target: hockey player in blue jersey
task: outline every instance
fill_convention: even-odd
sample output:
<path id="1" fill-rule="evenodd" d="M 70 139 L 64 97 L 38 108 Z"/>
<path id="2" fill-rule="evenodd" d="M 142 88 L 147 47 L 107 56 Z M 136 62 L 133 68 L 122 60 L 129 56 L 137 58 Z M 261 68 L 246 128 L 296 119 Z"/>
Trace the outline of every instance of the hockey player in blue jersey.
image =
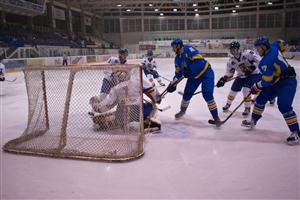
<path id="1" fill-rule="evenodd" d="M 256 99 L 252 114 L 252 117 L 250 121 L 245 120 L 242 122 L 242 126 L 253 128 L 261 117 L 263 112 L 265 108 L 267 101 L 277 97 L 277 102 L 279 110 L 282 114 L 286 122 L 291 134 L 286 140 L 288 144 L 300 144 L 300 135 L 299 126 L 296 114 L 293 109 L 292 105 L 295 95 L 297 86 L 296 73 L 294 68 L 290 66 L 284 58 L 277 43 L 270 45 L 269 40 L 264 36 L 260 36 L 262 37 L 257 38 L 254 44 L 256 48 L 262 59 L 259 64 L 259 68 L 262 74 L 262 80 L 254 84 L 251 89 L 252 94 L 259 94 Z"/>
<path id="2" fill-rule="evenodd" d="M 161 85 L 159 86 L 165 86 L 165 85 L 161 80 L 161 78 L 157 70 L 158 64 L 157 66 L 157 62 L 153 59 L 153 52 L 150 48 L 148 51 L 147 49 L 146 59 L 143 60 L 140 65 L 141 65 L 143 69 L 145 74 L 149 81 L 153 86 L 155 86 L 154 79 Z"/>
<path id="3" fill-rule="evenodd" d="M 173 40 L 171 44 L 172 48 L 176 55 L 175 60 L 175 75 L 172 81 L 167 88 L 167 91 L 171 93 L 176 90 L 177 80 L 183 77 L 187 78 L 187 80 L 184 91 L 183 98 L 181 102 L 180 111 L 175 115 L 175 119 L 179 119 L 185 114 L 188 107 L 191 99 L 194 93 L 201 84 L 203 97 L 205 100 L 216 125 L 219 126 L 221 125 L 220 120 L 218 114 L 217 105 L 214 99 L 213 93 L 214 89 L 214 73 L 209 63 L 202 57 L 197 49 L 189 45 L 184 45 L 182 39 L 176 38 L 178 39 Z"/>
<path id="4" fill-rule="evenodd" d="M 282 54 L 288 49 L 288 45 L 286 41 L 284 40 L 280 40 L 282 39 L 276 41 L 276 43 L 275 41 L 273 45 L 276 46 L 277 46 L 277 47 L 280 51 Z M 276 99 L 275 97 L 269 101 L 270 103 L 270 105 L 274 105 L 275 103 Z"/>

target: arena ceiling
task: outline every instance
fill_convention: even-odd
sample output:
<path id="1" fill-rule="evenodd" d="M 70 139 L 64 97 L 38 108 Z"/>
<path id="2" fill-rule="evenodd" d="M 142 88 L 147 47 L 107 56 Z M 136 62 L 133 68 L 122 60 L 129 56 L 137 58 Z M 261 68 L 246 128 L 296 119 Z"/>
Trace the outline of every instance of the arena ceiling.
<path id="1" fill-rule="evenodd" d="M 100 16 L 171 16 L 185 16 L 200 15 L 215 14 L 247 12 L 255 11 L 258 7 L 261 10 L 278 10 L 287 8 L 296 9 L 300 9 L 300 0 L 214 0 L 210 1 L 204 0 L 108 0 L 57 0 L 63 3 L 78 7 L 96 14 Z"/>

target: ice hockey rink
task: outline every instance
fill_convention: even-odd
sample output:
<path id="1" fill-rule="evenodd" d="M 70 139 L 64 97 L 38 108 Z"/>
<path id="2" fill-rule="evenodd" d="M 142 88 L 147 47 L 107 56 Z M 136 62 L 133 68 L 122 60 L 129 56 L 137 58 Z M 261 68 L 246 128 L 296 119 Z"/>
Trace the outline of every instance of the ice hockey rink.
<path id="1" fill-rule="evenodd" d="M 175 120 L 174 115 L 179 109 L 181 98 L 177 91 L 182 91 L 185 84 L 184 80 L 178 87 L 176 92 L 166 95 L 159 107 L 172 106 L 169 110 L 157 113 L 162 125 L 162 131 L 158 134 L 146 134 L 145 139 L 145 155 L 139 159 L 127 162 L 109 162 L 87 161 L 12 154 L 1 151 L 1 196 L 5 199 L 300 199 L 300 146 L 289 146 L 284 142 L 290 133 L 281 114 L 276 106 L 267 105 L 264 113 L 255 130 L 248 130 L 240 126 L 243 119 L 242 114 L 243 106 L 219 129 L 207 123 L 211 117 L 206 104 L 201 94 L 193 97 L 184 119 Z M 28 111 L 27 98 L 23 72 L 7 73 L 6 79 L 11 80 L 17 77 L 15 82 L 0 82 L 1 134 L 1 145 L 21 135 L 26 127 Z M 224 88 L 215 88 L 214 94 L 222 120 L 230 113 L 223 113 L 222 108 L 225 104 L 231 83 L 227 83 Z M 157 59 L 160 75 L 172 79 L 174 72 L 173 59 Z M 208 58 L 215 73 L 215 82 L 225 73 L 226 62 L 228 58 Z M 293 105 L 299 120 L 300 112 L 299 87 L 298 82 L 298 91 Z M 296 68 L 299 82 L 300 62 L 296 60 L 287 60 Z M 230 109 L 232 110 L 242 101 L 242 93 L 239 93 Z M 131 60 L 130 63 L 138 63 L 140 60 Z M 166 87 L 158 87 L 162 92 Z"/>

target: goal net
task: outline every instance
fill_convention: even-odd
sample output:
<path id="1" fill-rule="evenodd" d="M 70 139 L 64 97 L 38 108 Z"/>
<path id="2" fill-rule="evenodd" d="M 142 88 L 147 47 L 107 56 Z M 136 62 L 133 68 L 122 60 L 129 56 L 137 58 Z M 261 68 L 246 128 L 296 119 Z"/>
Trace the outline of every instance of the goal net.
<path id="1" fill-rule="evenodd" d="M 141 69 L 136 65 L 101 65 L 97 66 L 65 67 L 29 68 L 24 70 L 28 99 L 28 120 L 27 127 L 21 136 L 6 143 L 3 147 L 5 151 L 11 152 L 60 157 L 94 160 L 128 160 L 140 157 L 144 152 L 144 136 L 142 98 L 142 82 Z M 122 85 L 118 91 L 113 89 L 106 97 L 99 100 L 100 92 L 101 88 L 108 91 L 112 88 L 118 87 L 118 85 Z M 97 103 L 99 109 L 95 112 L 91 103 L 92 98 L 98 99 Z M 117 72 L 121 72 L 122 76 L 112 76 Z M 111 103 L 108 106 L 102 105 L 104 101 Z M 133 81 L 138 84 L 133 85 Z M 109 80 L 109 84 L 105 83 Z M 115 97 L 112 94 L 113 90 Z"/>

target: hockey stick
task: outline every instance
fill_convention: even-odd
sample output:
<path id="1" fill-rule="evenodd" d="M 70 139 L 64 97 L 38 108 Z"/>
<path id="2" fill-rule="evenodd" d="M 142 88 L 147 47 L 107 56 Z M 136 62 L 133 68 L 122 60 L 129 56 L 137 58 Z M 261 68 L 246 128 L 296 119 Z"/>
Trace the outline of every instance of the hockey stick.
<path id="1" fill-rule="evenodd" d="M 169 82 L 171 82 L 171 80 L 162 76 L 160 76 L 161 78 Z"/>
<path id="2" fill-rule="evenodd" d="M 240 107 L 245 101 L 246 99 L 251 96 L 251 93 L 248 93 L 250 94 L 246 96 L 248 97 L 245 97 L 241 103 L 229 114 L 231 115 L 228 115 L 226 119 L 220 122 L 220 126 L 221 125 L 227 122 L 231 117 Z M 211 124 L 215 124 L 215 121 L 213 120 L 209 120 L 208 123 Z"/>
<path id="3" fill-rule="evenodd" d="M 17 77 L 11 80 L 7 80 L 7 79 L 4 81 L 11 82 L 15 82 L 17 79 Z"/>
<path id="4" fill-rule="evenodd" d="M 286 58 L 284 59 L 291 59 L 295 58 L 295 55 L 290 56 L 292 57 Z"/>
<path id="5" fill-rule="evenodd" d="M 229 82 L 236 79 L 237 78 L 241 76 L 235 76 L 237 77 L 233 77 L 229 79 L 227 79 L 229 80 L 225 82 Z M 201 91 L 195 92 L 192 96 L 202 93 L 202 89 Z M 179 91 L 178 90 L 178 94 L 183 95 L 184 93 L 185 92 Z M 214 85 L 215 88 L 217 85 Z"/>
<path id="6" fill-rule="evenodd" d="M 161 93 L 160 97 L 163 98 L 168 92 L 168 87 Z M 176 85 L 185 78 L 183 76 L 181 77 L 174 82 L 174 85 Z"/>
<path id="7" fill-rule="evenodd" d="M 169 105 L 163 108 L 157 108 L 157 110 L 160 110 L 158 111 L 163 112 L 171 108 L 171 106 Z"/>

